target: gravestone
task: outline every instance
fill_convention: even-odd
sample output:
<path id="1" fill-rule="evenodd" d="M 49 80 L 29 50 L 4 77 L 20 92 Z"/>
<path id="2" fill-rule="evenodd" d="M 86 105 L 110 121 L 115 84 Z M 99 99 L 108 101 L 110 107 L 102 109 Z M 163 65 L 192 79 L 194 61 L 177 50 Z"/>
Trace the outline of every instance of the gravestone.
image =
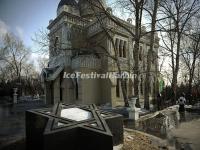
<path id="1" fill-rule="evenodd" d="M 112 150 L 114 144 L 123 143 L 123 125 L 122 116 L 99 110 L 95 105 L 81 106 L 73 105 L 69 105 L 61 103 L 57 103 L 53 108 L 41 109 L 26 111 L 26 142 L 28 150 L 53 150 L 60 149 L 79 150 L 83 149 L 90 150 Z"/>
<path id="2" fill-rule="evenodd" d="M 144 131 L 151 134 L 155 135 L 159 137 L 165 138 L 166 137 L 169 130 L 173 128 L 176 128 L 178 124 L 179 117 L 177 108 L 176 108 L 170 107 L 172 108 L 163 109 L 165 110 L 160 111 L 150 114 L 146 115 L 142 117 L 138 120 L 137 121 L 137 129 L 140 130 Z"/>

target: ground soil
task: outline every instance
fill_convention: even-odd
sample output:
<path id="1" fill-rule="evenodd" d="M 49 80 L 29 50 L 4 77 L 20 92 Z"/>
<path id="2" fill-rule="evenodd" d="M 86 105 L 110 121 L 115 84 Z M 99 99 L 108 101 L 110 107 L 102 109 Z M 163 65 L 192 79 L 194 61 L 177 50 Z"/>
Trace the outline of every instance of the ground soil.
<path id="1" fill-rule="evenodd" d="M 124 135 L 124 144 L 121 150 L 160 150 L 164 149 L 168 150 L 169 148 L 163 143 L 161 144 L 162 139 L 157 138 L 142 132 L 139 132 L 135 130 L 128 130 L 130 131 L 125 130 Z"/>

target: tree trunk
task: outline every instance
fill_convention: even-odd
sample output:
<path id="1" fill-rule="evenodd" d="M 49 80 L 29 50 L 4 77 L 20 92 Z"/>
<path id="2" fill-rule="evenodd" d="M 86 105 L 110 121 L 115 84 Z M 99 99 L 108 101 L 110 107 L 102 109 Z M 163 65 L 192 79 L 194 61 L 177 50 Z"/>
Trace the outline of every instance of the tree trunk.
<path id="1" fill-rule="evenodd" d="M 134 50 L 135 53 L 134 54 L 135 65 L 134 66 L 134 72 L 136 76 L 135 75 L 134 84 L 134 94 L 137 98 L 136 105 L 136 107 L 142 107 L 140 106 L 139 93 L 139 55 L 138 57 L 139 53 L 138 50 L 139 52 L 139 41 L 135 41 Z"/>
<path id="2" fill-rule="evenodd" d="M 127 91 L 125 87 L 126 81 L 127 80 L 123 79 L 120 78 L 122 93 L 124 101 L 124 105 L 125 107 L 129 107 L 129 104 L 127 95 Z M 121 68 L 118 57 L 117 56 L 116 62 L 119 74 L 121 75 L 122 73 Z"/>
<path id="3" fill-rule="evenodd" d="M 177 99 L 177 76 L 176 72 L 173 76 L 172 83 L 172 88 L 173 92 L 172 99 L 172 104 L 175 104 Z"/>
<path id="4" fill-rule="evenodd" d="M 139 67 L 139 49 L 140 45 L 141 29 L 141 23 L 143 7 L 143 1 L 137 2 L 139 1 L 135 1 L 136 6 L 135 15 L 136 19 L 135 17 L 135 35 L 134 39 L 135 37 L 134 53 L 134 63 L 135 61 L 134 68 L 135 77 L 134 82 L 134 93 L 137 98 L 136 105 L 136 107 L 141 107 L 140 105 L 139 88 L 139 74 L 140 76 Z"/>
<path id="5" fill-rule="evenodd" d="M 192 96 L 191 98 L 192 92 L 192 82 L 193 78 L 191 73 L 189 79 L 189 82 L 188 89 L 189 87 L 188 92 L 188 96 L 189 104 L 192 104 Z"/>
<path id="6" fill-rule="evenodd" d="M 144 108 L 148 110 L 150 109 L 149 97 L 150 91 L 149 92 L 150 86 L 150 82 L 151 84 L 150 80 L 151 76 L 150 70 L 151 72 L 151 67 L 152 59 L 156 59 L 157 58 L 152 58 L 154 50 L 155 33 L 156 21 L 157 16 L 158 4 L 159 4 L 158 0 L 155 0 L 154 3 L 154 8 L 152 18 L 151 28 L 151 32 L 150 37 L 151 37 L 150 42 L 150 48 L 147 55 L 147 71 L 146 75 L 145 90 L 145 95 Z M 154 85 L 152 86 L 157 86 L 155 85 Z"/>
<path id="7" fill-rule="evenodd" d="M 129 107 L 128 99 L 127 94 L 127 90 L 125 86 L 126 84 L 126 80 L 125 79 L 121 79 L 121 87 L 124 100 L 124 105 L 125 107 Z"/>

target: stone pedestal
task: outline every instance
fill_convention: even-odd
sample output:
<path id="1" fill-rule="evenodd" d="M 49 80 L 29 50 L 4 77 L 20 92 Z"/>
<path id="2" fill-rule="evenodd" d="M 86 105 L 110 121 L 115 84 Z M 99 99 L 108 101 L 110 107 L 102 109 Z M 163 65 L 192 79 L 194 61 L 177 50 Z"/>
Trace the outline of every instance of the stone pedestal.
<path id="1" fill-rule="evenodd" d="M 133 97 L 135 98 L 131 98 L 131 100 L 129 102 L 130 107 L 128 109 L 129 115 L 129 119 L 134 120 L 138 120 L 139 118 L 139 112 L 140 108 L 137 108 L 135 107 L 136 101 L 137 98 Z"/>
<path id="2" fill-rule="evenodd" d="M 17 104 L 17 95 L 18 97 L 17 91 L 18 89 L 17 88 L 13 88 L 14 91 L 13 96 L 13 103 L 16 104 Z"/>

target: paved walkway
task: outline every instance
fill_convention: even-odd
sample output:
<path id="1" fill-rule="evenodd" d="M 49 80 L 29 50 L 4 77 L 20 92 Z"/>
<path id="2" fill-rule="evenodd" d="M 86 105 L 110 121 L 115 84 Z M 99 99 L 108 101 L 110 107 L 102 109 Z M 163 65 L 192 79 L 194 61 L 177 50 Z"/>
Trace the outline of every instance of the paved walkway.
<path id="1" fill-rule="evenodd" d="M 0 105 L 0 148 L 5 145 L 6 145 L 11 142 L 18 140 L 16 139 L 24 138 L 25 136 L 25 111 L 27 110 L 44 107 L 45 105 L 40 101 L 36 101 L 38 102 L 20 103 L 22 104 L 10 105 Z"/>
<path id="2" fill-rule="evenodd" d="M 200 119 L 195 119 L 189 122 L 185 122 L 180 124 L 179 128 L 175 129 L 172 130 L 172 134 L 174 135 L 176 139 L 179 144 L 180 149 L 181 147 L 185 149 L 186 150 L 200 150 Z"/>

